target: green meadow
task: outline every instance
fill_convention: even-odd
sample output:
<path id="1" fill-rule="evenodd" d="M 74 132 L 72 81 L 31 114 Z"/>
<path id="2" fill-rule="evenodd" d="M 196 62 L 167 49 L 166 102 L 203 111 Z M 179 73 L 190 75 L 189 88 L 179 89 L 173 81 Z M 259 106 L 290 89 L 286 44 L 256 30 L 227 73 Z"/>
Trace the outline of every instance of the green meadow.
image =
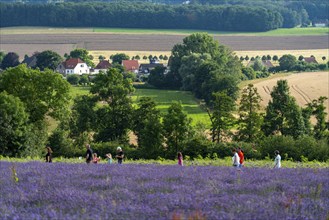
<path id="1" fill-rule="evenodd" d="M 198 99 L 197 101 L 190 92 L 183 91 L 169 90 L 147 89 L 136 89 L 134 95 L 133 93 L 131 97 L 134 105 L 138 105 L 137 104 L 140 98 L 145 97 L 150 97 L 156 102 L 157 106 L 161 113 L 166 113 L 169 107 L 174 100 L 180 102 L 183 107 L 183 109 L 188 115 L 188 117 L 192 118 L 192 123 L 195 124 L 199 121 L 205 123 L 206 125 L 210 125 L 210 121 L 207 112 L 200 107 Z M 90 87 L 82 87 L 72 86 L 71 90 L 71 94 L 72 98 L 74 98 L 79 95 L 85 95 L 89 93 Z"/>

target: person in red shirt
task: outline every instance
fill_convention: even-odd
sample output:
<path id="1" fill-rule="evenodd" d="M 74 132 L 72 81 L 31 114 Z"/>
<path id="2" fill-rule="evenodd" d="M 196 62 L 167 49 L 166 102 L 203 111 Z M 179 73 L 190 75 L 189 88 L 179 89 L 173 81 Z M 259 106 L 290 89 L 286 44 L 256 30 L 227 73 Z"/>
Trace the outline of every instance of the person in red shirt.
<path id="1" fill-rule="evenodd" d="M 239 163 L 240 161 L 239 167 L 241 168 L 244 164 L 244 155 L 243 151 L 239 146 L 238 151 L 238 155 L 240 159 L 240 160 Z"/>

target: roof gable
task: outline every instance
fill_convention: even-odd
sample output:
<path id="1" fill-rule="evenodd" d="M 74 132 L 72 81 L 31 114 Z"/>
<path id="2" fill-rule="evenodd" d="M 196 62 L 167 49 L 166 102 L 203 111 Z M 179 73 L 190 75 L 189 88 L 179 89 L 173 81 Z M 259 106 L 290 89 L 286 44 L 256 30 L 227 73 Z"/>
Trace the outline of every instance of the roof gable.
<path id="1" fill-rule="evenodd" d="M 71 58 L 63 62 L 63 67 L 64 65 L 65 69 L 74 69 L 78 64 L 79 63 L 85 63 L 84 61 L 79 58 Z"/>
<path id="2" fill-rule="evenodd" d="M 131 71 L 138 70 L 139 68 L 139 64 L 137 60 L 124 60 L 123 59 L 122 64 L 127 71 Z"/>
<path id="3" fill-rule="evenodd" d="M 111 65 L 109 61 L 107 60 L 103 60 L 99 62 L 95 68 L 96 69 L 107 69 L 111 67 Z"/>

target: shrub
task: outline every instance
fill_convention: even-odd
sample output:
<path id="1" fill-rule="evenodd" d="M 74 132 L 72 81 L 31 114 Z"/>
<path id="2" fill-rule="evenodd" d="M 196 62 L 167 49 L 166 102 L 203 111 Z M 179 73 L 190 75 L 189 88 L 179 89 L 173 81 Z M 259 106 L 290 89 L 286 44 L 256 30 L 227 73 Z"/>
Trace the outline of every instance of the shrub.
<path id="1" fill-rule="evenodd" d="M 291 157 L 295 160 L 300 160 L 301 153 L 300 153 L 299 149 L 295 149 L 295 142 L 292 136 L 285 136 L 279 135 L 277 136 L 270 136 L 265 138 L 261 141 L 260 146 L 261 154 L 263 158 L 268 157 L 266 156 L 274 157 L 274 151 L 278 149 L 280 153 L 283 160 L 288 160 L 290 156 Z"/>

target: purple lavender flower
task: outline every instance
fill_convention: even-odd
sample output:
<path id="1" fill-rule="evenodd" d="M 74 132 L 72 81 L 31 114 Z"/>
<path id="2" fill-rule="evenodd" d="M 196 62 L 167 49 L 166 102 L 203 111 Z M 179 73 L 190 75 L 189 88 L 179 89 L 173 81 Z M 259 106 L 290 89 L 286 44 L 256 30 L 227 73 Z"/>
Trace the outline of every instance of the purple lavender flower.
<path id="1" fill-rule="evenodd" d="M 39 162 L 19 163 L 15 164 L 18 181 L 13 178 L 12 163 L 0 161 L 0 219 L 178 219 L 199 218 L 208 219 L 329 219 L 329 169 L 283 169 L 277 170 L 262 168 L 245 168 L 242 173 L 230 167 L 198 166 L 188 166 L 184 167 L 174 166 L 125 164 L 124 166 L 100 164 L 95 165 L 79 164 L 55 163 L 49 164 Z"/>

